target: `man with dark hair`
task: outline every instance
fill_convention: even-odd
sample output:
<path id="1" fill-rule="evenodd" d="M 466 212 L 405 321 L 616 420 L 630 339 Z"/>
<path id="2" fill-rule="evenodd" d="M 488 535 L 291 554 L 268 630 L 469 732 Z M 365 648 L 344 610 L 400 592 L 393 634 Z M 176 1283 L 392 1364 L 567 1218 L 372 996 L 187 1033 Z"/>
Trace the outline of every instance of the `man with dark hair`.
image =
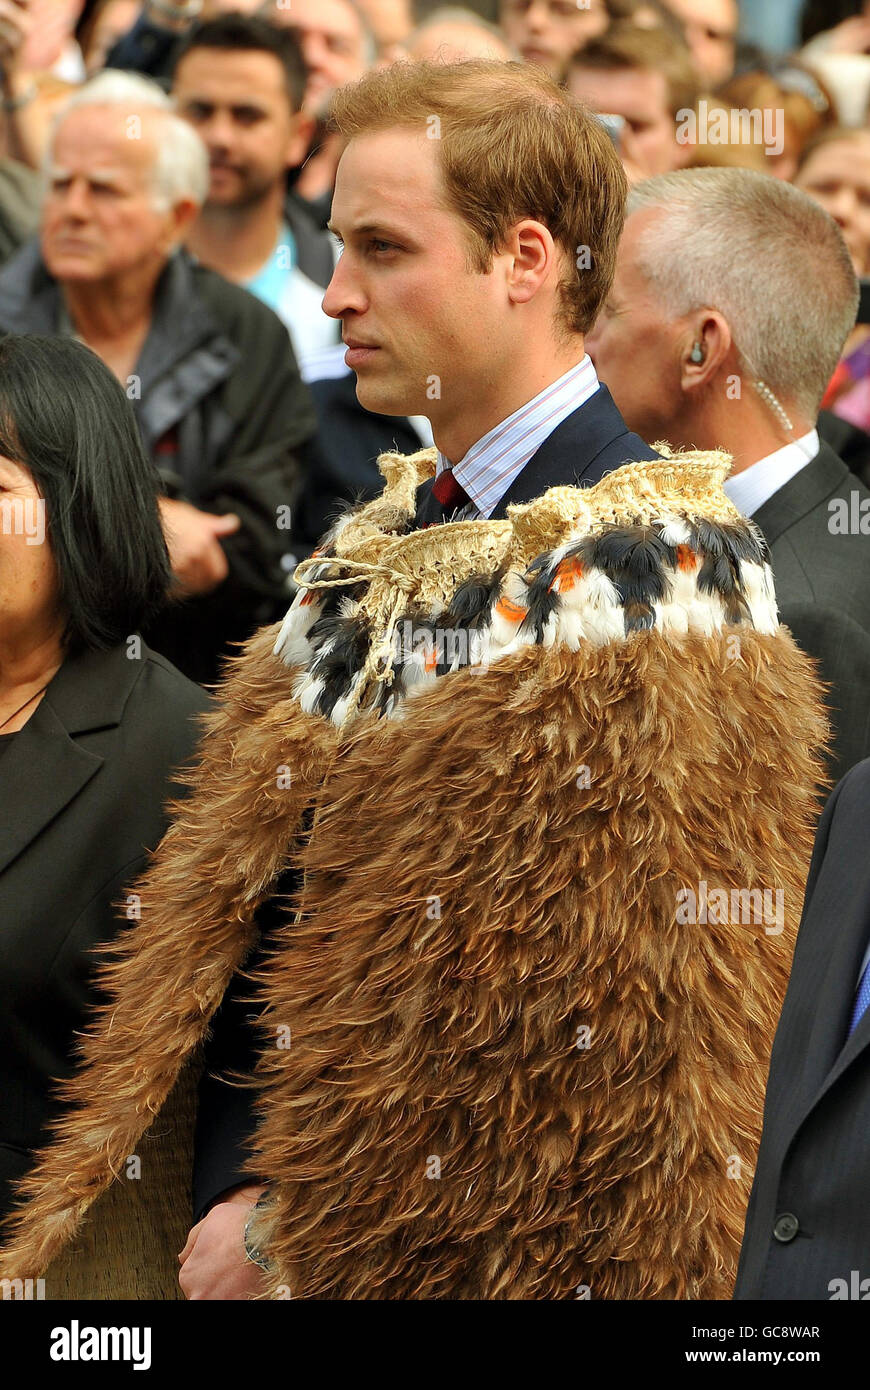
<path id="1" fill-rule="evenodd" d="M 187 245 L 199 261 L 251 291 L 271 307 L 288 326 L 299 358 L 339 342 L 338 328 L 321 310 L 321 299 L 332 272 L 335 257 L 328 237 L 310 218 L 298 199 L 287 197 L 287 172 L 302 163 L 311 142 L 315 119 L 301 111 L 306 82 L 306 69 L 298 39 L 292 30 L 280 28 L 259 17 L 228 14 L 196 26 L 182 42 L 173 65 L 172 89 L 180 114 L 193 125 L 209 150 L 210 192 L 187 236 Z"/>
<path id="2" fill-rule="evenodd" d="M 338 140 L 325 128 L 332 94 L 345 85 L 359 79 L 378 58 L 377 42 L 367 18 L 355 0 L 293 0 L 289 7 L 277 0 L 266 0 L 265 12 L 274 23 L 290 27 L 298 36 L 308 73 L 304 108 L 317 118 L 317 130 L 309 153 L 295 180 L 294 191 L 323 229 L 328 221 L 340 149 Z"/>

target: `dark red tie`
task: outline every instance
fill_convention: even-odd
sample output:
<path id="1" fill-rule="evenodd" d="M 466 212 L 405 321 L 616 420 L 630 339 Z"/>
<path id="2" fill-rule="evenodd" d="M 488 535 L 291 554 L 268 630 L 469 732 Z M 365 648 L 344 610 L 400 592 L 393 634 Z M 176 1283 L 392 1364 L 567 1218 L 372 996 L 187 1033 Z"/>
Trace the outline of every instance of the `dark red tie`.
<path id="1" fill-rule="evenodd" d="M 456 510 L 465 506 L 472 500 L 454 475 L 452 469 L 448 468 L 442 471 L 435 480 L 432 489 L 432 494 L 444 508 L 445 514 L 451 514 Z"/>

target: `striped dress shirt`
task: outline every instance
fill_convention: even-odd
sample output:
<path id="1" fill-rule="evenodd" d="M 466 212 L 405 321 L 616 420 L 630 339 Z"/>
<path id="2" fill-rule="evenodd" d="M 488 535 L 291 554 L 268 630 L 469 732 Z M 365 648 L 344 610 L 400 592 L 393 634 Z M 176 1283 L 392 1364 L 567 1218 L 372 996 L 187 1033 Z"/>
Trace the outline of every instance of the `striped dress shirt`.
<path id="1" fill-rule="evenodd" d="M 456 514 L 460 518 L 489 517 L 516 477 L 559 424 L 599 390 L 599 380 L 588 353 L 580 362 L 497 425 L 472 446 L 458 463 L 453 465 L 438 451 L 435 476 L 452 466 L 455 477 L 469 495 L 471 502 Z"/>

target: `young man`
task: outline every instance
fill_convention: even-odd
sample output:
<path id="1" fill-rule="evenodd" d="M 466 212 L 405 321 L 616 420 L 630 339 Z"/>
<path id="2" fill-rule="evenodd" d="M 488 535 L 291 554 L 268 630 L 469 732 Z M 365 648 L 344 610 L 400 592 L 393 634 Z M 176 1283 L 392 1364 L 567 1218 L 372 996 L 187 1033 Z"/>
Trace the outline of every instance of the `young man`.
<path id="1" fill-rule="evenodd" d="M 309 146 L 315 121 L 301 111 L 306 79 L 305 63 L 295 34 L 256 17 L 228 14 L 196 26 L 182 44 L 173 68 L 172 89 L 180 114 L 192 124 L 208 148 L 211 178 L 208 196 L 187 237 L 187 246 L 199 261 L 252 292 L 279 315 L 288 328 L 299 360 L 338 341 L 336 327 L 321 310 L 321 300 L 335 261 L 329 239 L 287 193 L 287 171 L 301 163 Z"/>
<path id="2" fill-rule="evenodd" d="M 342 326 L 361 405 L 381 413 L 430 416 L 437 451 L 383 456 L 384 494 L 339 522 L 299 575 L 300 592 L 281 628 L 259 633 L 226 688 L 189 804 L 141 892 L 142 922 L 81 1083 L 69 1142 L 48 1153 L 0 1275 L 43 1263 L 109 1177 L 115 1154 L 137 1153 L 141 1131 L 212 1022 L 198 1117 L 194 1226 L 181 1253 L 181 1286 L 188 1298 L 307 1297 L 724 1297 L 748 1189 L 728 1167 L 737 1135 L 750 1165 L 764 1056 L 785 978 L 793 913 L 810 847 L 811 753 L 791 746 L 796 721 L 821 728 L 801 656 L 778 630 L 762 552 L 721 491 L 722 458 L 661 459 L 628 430 L 590 364 L 583 339 L 609 290 L 623 215 L 626 179 L 604 128 L 537 68 L 472 60 L 452 66 L 397 64 L 336 95 L 333 120 L 344 143 L 331 219 L 344 248 L 324 302 Z M 752 940 L 738 923 L 700 932 L 673 917 L 681 883 L 764 878 L 761 844 L 782 873 L 783 922 Z M 250 1089 L 228 1083 L 256 1069 L 268 1092 L 254 1120 Z M 714 541 L 731 557 L 704 592 Z M 728 661 L 726 607 L 747 662 Z M 251 1207 L 267 1183 L 267 1231 Z M 791 696 L 779 722 L 770 681 Z M 760 769 L 782 766 L 783 786 Z"/>
<path id="3" fill-rule="evenodd" d="M 462 100 L 473 87 L 473 71 L 467 86 L 424 65 L 391 84 L 385 75 L 369 80 L 373 106 L 381 91 L 394 94 L 382 117 L 359 129 L 363 85 L 336 96 L 334 120 L 346 144 L 338 169 L 331 227 L 344 247 L 323 303 L 325 311 L 341 321 L 348 363 L 357 375 L 357 399 L 366 410 L 390 416 L 428 415 L 439 453 L 438 475 L 448 471 L 467 496 L 438 501 L 432 479 L 419 488 L 416 525 L 436 524 L 448 515 L 503 517 L 510 502 L 525 502 L 557 484 L 593 483 L 626 460 L 653 458 L 653 451 L 627 430 L 607 391 L 597 380 L 582 339 L 609 284 L 625 192 L 621 170 L 604 130 L 568 98 L 557 97 L 546 77 L 502 70 L 495 62 L 480 64 L 480 85 L 507 106 L 526 93 L 536 101 L 513 139 L 538 151 L 536 160 L 527 159 L 519 187 L 509 187 L 497 144 L 503 137 L 495 121 L 480 134 L 476 160 L 477 209 L 468 212 L 464 171 L 452 171 L 442 140 L 429 138 L 427 122 L 441 85 Z M 240 1207 L 230 1207 L 220 1191 L 238 1181 L 252 1122 L 228 1087 L 209 1083 L 203 1090 L 200 1119 L 198 1212 L 217 1200 L 185 1253 L 182 1282 L 188 1296 L 238 1297 L 232 1271 L 243 1274 Z M 239 1044 L 217 1031 L 215 1046 L 225 1071 Z M 567 185 L 562 171 L 568 161 L 577 168 L 570 201 L 552 191 Z M 224 1018 L 239 1018 L 240 1010 L 227 1002 Z M 585 235 L 592 244 L 588 257 L 578 250 Z M 541 208 L 537 218 L 522 215 L 528 205 Z"/>

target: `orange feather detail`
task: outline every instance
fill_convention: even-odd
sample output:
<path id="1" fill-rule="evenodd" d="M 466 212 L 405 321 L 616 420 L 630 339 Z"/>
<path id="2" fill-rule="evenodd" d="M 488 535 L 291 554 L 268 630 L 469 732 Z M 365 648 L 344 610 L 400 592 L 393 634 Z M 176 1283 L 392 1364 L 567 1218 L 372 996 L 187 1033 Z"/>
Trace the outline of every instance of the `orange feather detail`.
<path id="1" fill-rule="evenodd" d="M 496 605 L 496 612 L 508 621 L 513 622 L 520 622 L 526 615 L 527 609 L 506 597 L 502 596 L 498 601 Z"/>
<path id="2" fill-rule="evenodd" d="M 549 587 L 549 592 L 556 588 L 559 593 L 569 592 L 582 577 L 584 573 L 584 564 L 575 556 L 564 559 L 558 566 L 553 580 Z"/>

